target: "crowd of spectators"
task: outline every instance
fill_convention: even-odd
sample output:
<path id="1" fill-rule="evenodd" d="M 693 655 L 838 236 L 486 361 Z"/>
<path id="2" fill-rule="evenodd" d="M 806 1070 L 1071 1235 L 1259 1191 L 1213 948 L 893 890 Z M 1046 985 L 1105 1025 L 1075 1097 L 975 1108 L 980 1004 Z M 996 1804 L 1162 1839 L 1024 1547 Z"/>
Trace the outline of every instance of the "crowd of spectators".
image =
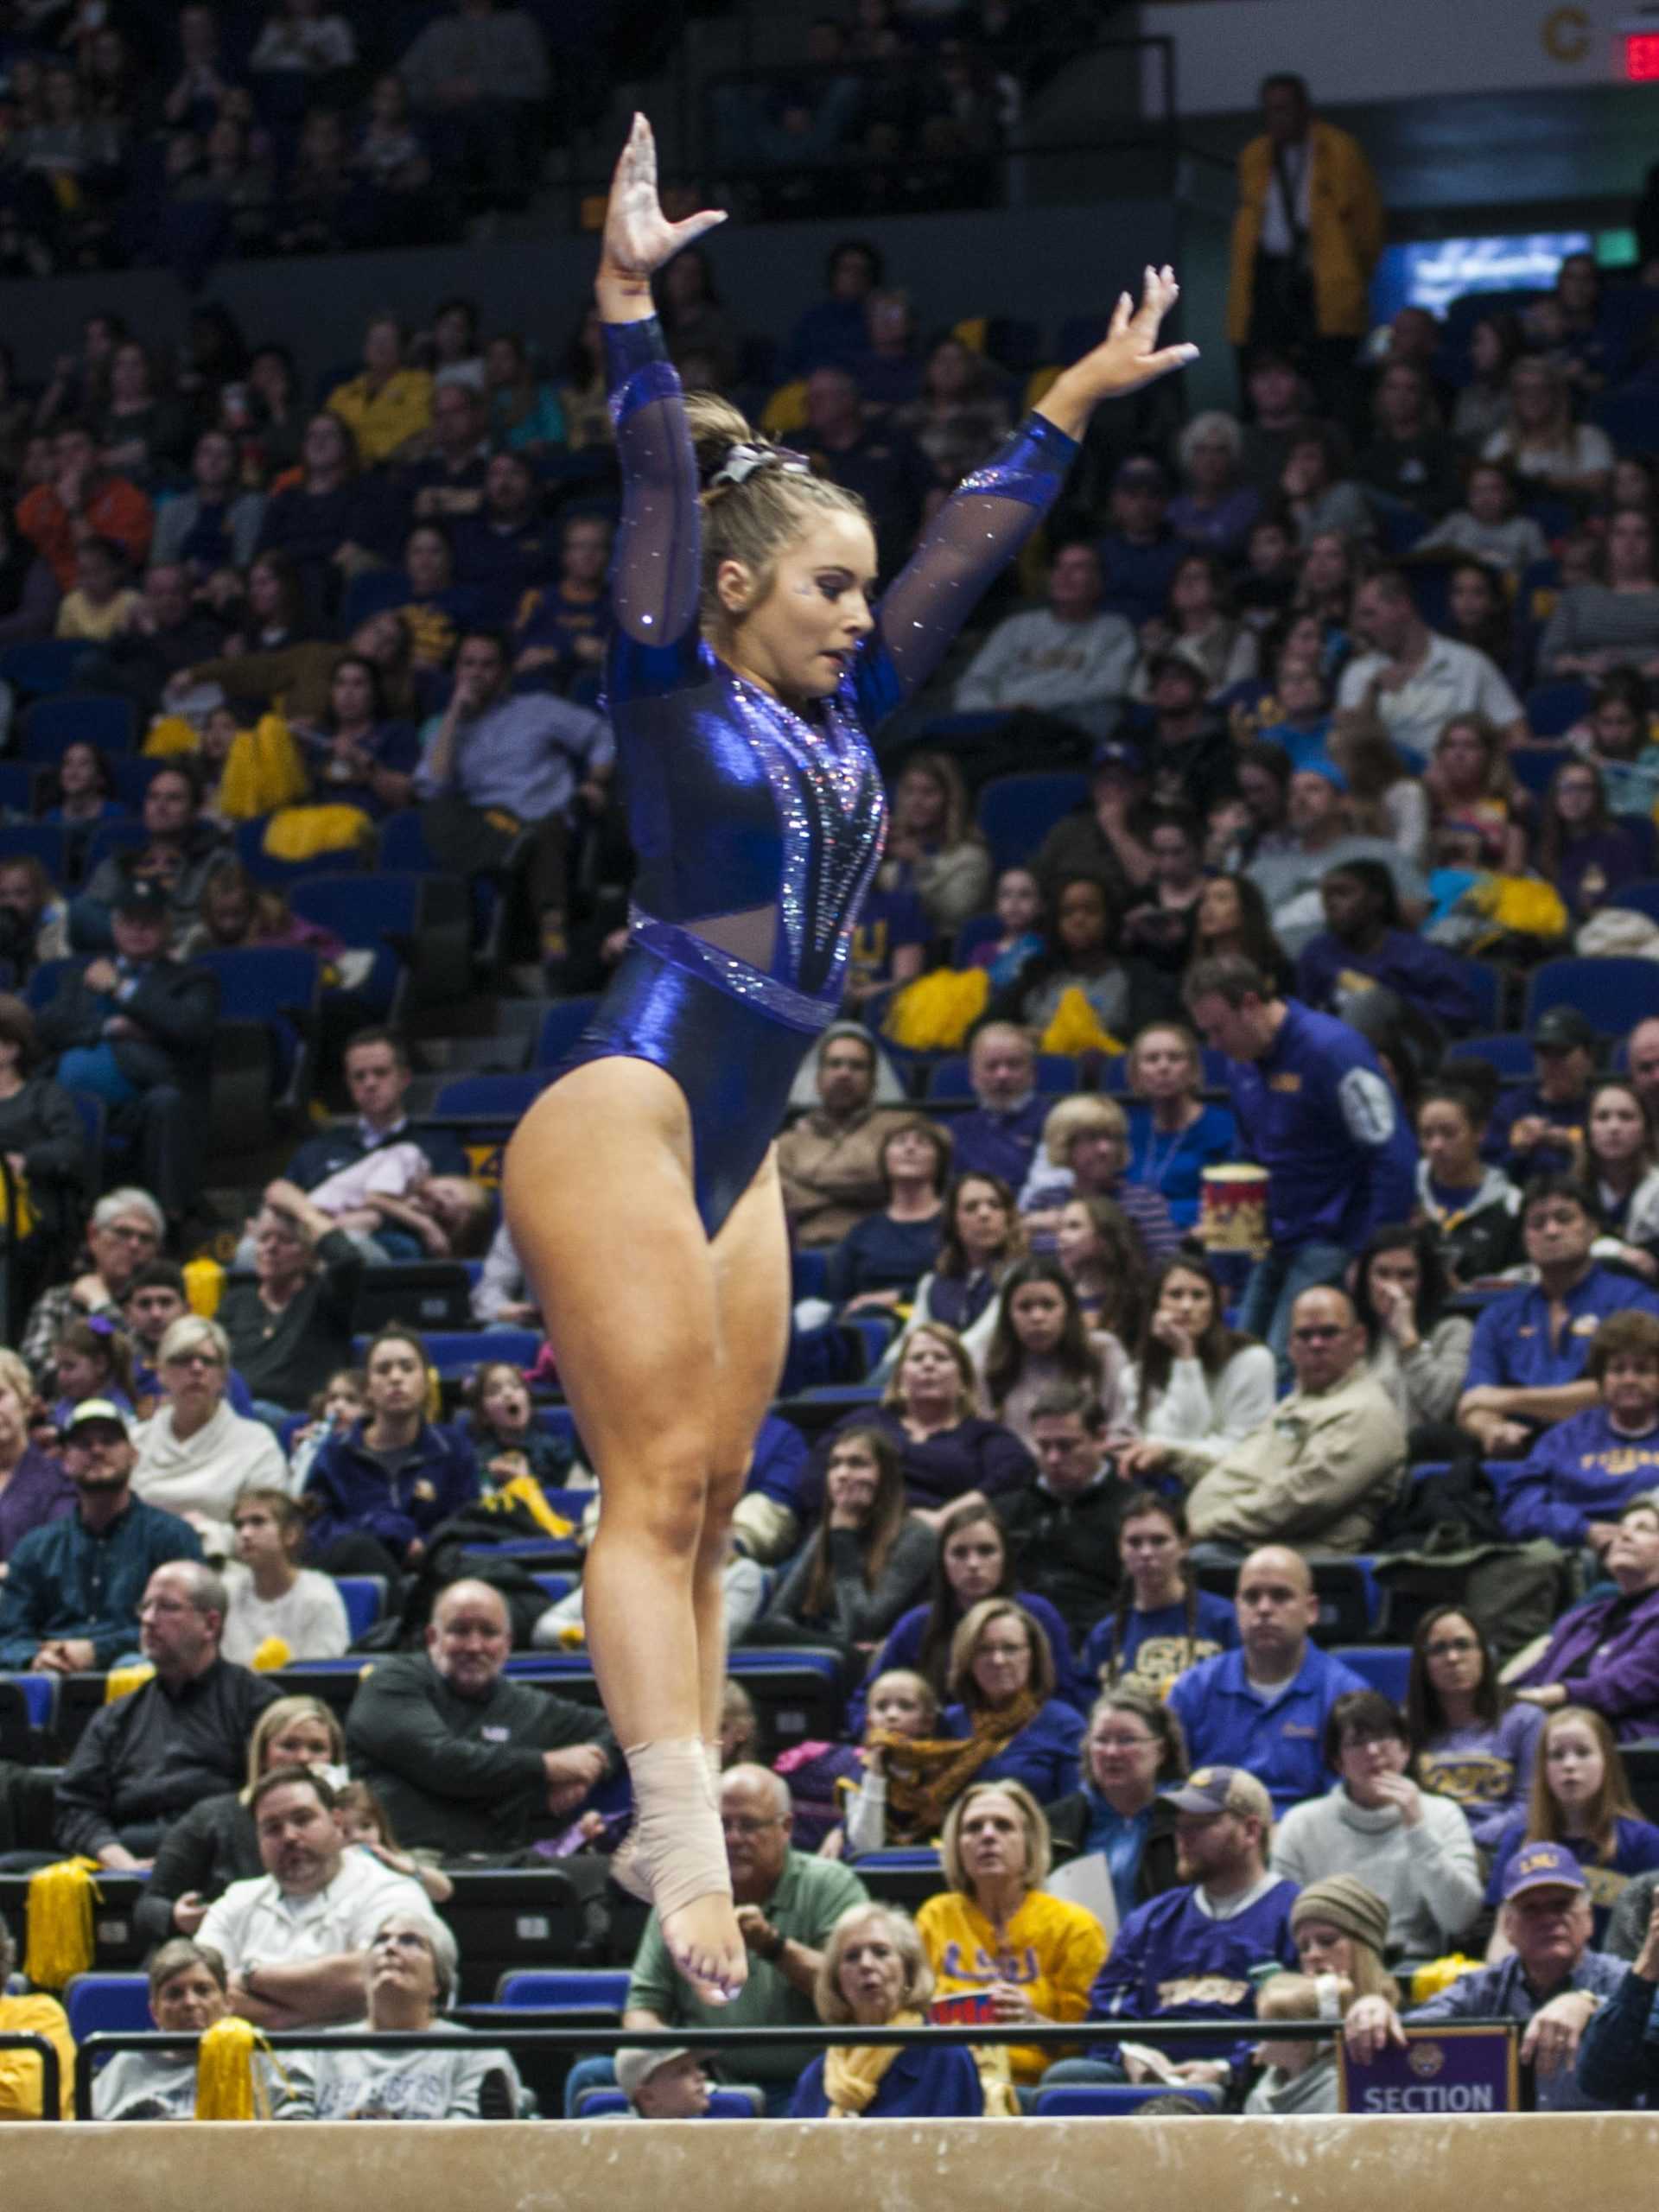
<path id="1" fill-rule="evenodd" d="M 1076 2023 L 1077 2043 L 820 2060 L 746 2050 L 739 2072 L 769 2112 L 1015 2113 L 1047 2080 L 1170 2080 L 1259 2111 L 1334 2109 L 1329 2040 L 1254 2051 L 1252 2020 L 1343 2014 L 1357 2056 L 1421 2018 L 1512 2017 L 1546 2107 L 1636 2094 L 1609 2022 L 1634 2021 L 1659 1954 L 1630 1901 L 1659 1859 L 1624 1761 L 1659 1725 L 1659 1018 L 1600 1019 L 1592 957 L 1659 944 L 1659 927 L 1618 895 L 1655 873 L 1656 467 L 1592 419 L 1613 360 L 1599 273 L 1571 257 L 1544 301 L 1457 337 L 1409 308 L 1365 351 L 1245 341 L 1243 413 L 1136 425 L 1068 492 L 1020 612 L 1000 603 L 892 747 L 893 835 L 858 939 L 845 1012 L 810 1061 L 779 1155 L 798 1268 L 790 1395 L 760 1434 L 725 1592 L 735 1643 L 828 1653 L 843 1713 L 836 1739 L 782 1751 L 734 1720 L 721 1805 L 752 1974 L 734 2005 L 699 2008 L 649 1927 L 634 1963 L 625 2026 L 879 2024 L 971 1995 L 1000 2023 Z M 14 1349 L 0 1349 L 0 1670 L 67 1681 L 145 1666 L 75 1741 L 35 1850 L 140 1874 L 157 2024 L 433 2028 L 456 1987 L 451 1875 L 613 1848 L 627 1817 L 619 1754 L 601 1717 L 507 1658 L 582 1643 L 580 1586 L 554 1594 L 488 1556 L 495 1536 L 543 1535 L 575 1568 L 598 1506 L 549 1362 L 496 1331 L 537 1321 L 475 1147 L 411 1104 L 411 1046 L 354 994 L 363 955 L 296 912 L 255 862 L 275 852 L 358 859 L 413 816 L 433 870 L 494 894 L 480 981 L 556 999 L 600 986 L 625 944 L 628 854 L 602 697 L 615 483 L 589 317 L 560 356 L 447 300 L 418 339 L 372 314 L 360 364 L 307 413 L 287 351 L 205 308 L 172 364 L 103 313 L 41 391 L 12 392 L 3 638 L 66 648 L 54 705 L 100 730 L 38 759 L 17 661 L 9 821 L 60 833 L 61 867 L 0 843 L 0 1109 Z M 873 245 L 848 239 L 779 358 L 769 419 L 871 504 L 888 572 L 1020 408 L 1019 380 L 959 333 L 925 350 Z M 321 1077 L 349 1113 L 316 1129 L 226 1217 L 208 1146 L 221 950 L 308 947 L 327 966 L 341 1019 Z M 322 2052 L 281 2090 L 294 2117 L 487 2115 L 518 2108 L 512 2058 Z M 439 1258 L 469 1268 L 480 1357 L 460 1395 L 406 1320 L 358 1326 L 378 1269 Z M 695 251 L 664 289 L 668 333 L 687 378 L 733 385 L 738 336 Z M 1330 1649 L 1332 1618 L 1376 1560 L 1410 1662 L 1401 1696 Z M 613 2078 L 643 2117 L 707 2110 L 702 2051 L 624 2051 Z M 292 1676 L 354 1648 L 341 1586 L 368 1576 L 382 1599 L 344 1726 Z M 351 22 L 290 4 L 256 48 L 300 74 L 352 67 Z M 189 2111 L 189 2069 L 139 2053 L 98 2077 L 108 2117 Z M 1003 836 L 993 779 L 1008 766 L 1070 772 L 1086 796 Z M 938 1844 L 938 1891 L 912 1921 L 879 1903 L 879 1853 Z M 1496 1040 L 1545 953 L 1581 950 L 1580 990 Z M 1090 2021 L 1213 2020 L 1173 2061 L 1089 2036 Z M 1485 1963 L 1414 2007 L 1401 1986 L 1443 1955 Z M 569 2107 L 613 2070 L 594 2057 L 571 2075 Z M 27 2063 L 4 2061 L 0 2093 L 28 2103 Z"/>

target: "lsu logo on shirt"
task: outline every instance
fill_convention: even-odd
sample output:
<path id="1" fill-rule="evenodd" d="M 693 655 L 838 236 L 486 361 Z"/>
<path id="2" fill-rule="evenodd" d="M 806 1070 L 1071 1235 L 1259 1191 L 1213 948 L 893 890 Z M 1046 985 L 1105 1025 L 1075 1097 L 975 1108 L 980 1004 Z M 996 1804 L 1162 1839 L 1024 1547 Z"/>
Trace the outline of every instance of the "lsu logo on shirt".
<path id="1" fill-rule="evenodd" d="M 1196 1977 L 1174 1979 L 1158 1984 L 1159 2008 L 1166 2011 L 1180 2005 L 1211 2005 L 1234 2008 L 1243 2005 L 1250 1995 L 1249 1981 L 1212 1974 Z"/>

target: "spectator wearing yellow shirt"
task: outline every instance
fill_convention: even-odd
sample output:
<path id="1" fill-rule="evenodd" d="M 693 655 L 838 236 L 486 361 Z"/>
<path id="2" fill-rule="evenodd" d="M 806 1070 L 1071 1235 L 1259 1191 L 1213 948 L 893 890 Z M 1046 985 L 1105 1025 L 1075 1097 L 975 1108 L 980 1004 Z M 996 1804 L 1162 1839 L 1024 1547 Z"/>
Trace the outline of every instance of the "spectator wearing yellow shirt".
<path id="1" fill-rule="evenodd" d="M 16 1997 L 5 1994 L 16 1962 L 15 1943 L 4 1920 L 0 1917 L 0 2032 L 41 2035 L 54 2047 L 59 2057 L 61 2118 L 73 2119 L 75 2048 L 63 2007 L 54 1998 L 35 1993 Z M 41 2063 L 37 2054 L 23 2050 L 0 2050 L 0 2122 L 41 2118 Z"/>
<path id="2" fill-rule="evenodd" d="M 1107 1955 L 1107 1940 L 1098 1919 L 1084 1907 L 1048 1894 L 1042 1886 L 1051 1866 L 1051 1837 L 1044 1811 L 1023 1784 L 1011 1781 L 972 1783 L 956 1802 L 945 1820 L 940 1852 L 950 1890 L 926 1900 L 917 1915 L 917 1926 L 936 1978 L 938 1997 L 969 1993 L 990 1996 L 997 2025 L 1081 2020 L 1087 2015 L 1090 1989 Z M 1035 2085 L 1048 2064 L 1067 2053 L 1055 2047 L 1010 2045 L 1007 2052 L 1013 2083 L 1022 2088 Z"/>
<path id="3" fill-rule="evenodd" d="M 396 317 L 382 313 L 371 320 L 365 335 L 363 372 L 331 391 L 327 405 L 353 432 L 361 461 L 366 467 L 387 462 L 429 435 L 432 426 L 433 379 L 427 371 L 404 366 L 404 334 Z"/>

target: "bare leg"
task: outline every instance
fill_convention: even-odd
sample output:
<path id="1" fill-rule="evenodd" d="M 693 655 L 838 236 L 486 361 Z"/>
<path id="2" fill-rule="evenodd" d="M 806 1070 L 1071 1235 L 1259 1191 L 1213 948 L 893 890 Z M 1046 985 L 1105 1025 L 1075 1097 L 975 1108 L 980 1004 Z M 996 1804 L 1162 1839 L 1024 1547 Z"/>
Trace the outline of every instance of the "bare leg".
<path id="1" fill-rule="evenodd" d="M 579 1067 L 537 1103 L 514 1137 L 506 1164 L 506 1203 L 515 1243 L 536 1287 L 573 1411 L 601 1474 L 604 1505 L 583 1581 L 588 1640 L 606 1707 L 624 1750 L 696 1746 L 710 1730 L 723 1675 L 719 1586 L 730 1506 L 740 1489 L 749 1443 L 728 1408 L 728 1347 L 748 1402 L 765 1362 L 746 1338 L 757 1308 L 745 1293 L 722 1329 L 721 1274 L 692 1199 L 690 1131 L 683 1093 L 664 1072 L 642 1061 L 618 1058 Z M 708 1874 L 708 1890 L 661 1910 L 664 1936 L 676 1962 L 709 1996 L 741 1986 L 747 1956 L 733 1911 L 716 1811 L 698 1755 L 699 1787 L 673 1808 L 682 1836 L 679 1888 L 688 1860 Z M 747 1196 L 733 1215 L 728 1275 L 742 1261 L 768 1283 L 760 1205 Z M 776 1363 L 778 1320 L 757 1332 Z M 702 1624 L 713 1618 L 713 1649 L 705 1655 Z M 664 1877 L 660 1852 L 652 1867 L 655 1884 Z"/>

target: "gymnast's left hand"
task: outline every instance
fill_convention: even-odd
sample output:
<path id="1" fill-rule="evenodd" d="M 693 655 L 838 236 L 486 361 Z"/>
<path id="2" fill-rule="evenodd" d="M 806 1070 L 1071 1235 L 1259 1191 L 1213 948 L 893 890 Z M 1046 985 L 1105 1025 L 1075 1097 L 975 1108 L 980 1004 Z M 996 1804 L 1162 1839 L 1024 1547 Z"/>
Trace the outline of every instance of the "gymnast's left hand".
<path id="1" fill-rule="evenodd" d="M 677 223 L 668 221 L 659 202 L 656 149 L 652 128 L 643 115 L 637 113 L 614 170 L 602 240 L 600 279 L 601 286 L 609 279 L 636 289 L 683 248 L 727 219 L 723 211 L 705 210 Z"/>
<path id="2" fill-rule="evenodd" d="M 1141 302 L 1135 307 L 1127 291 L 1119 297 L 1103 342 L 1064 372 L 1037 407 L 1069 434 L 1080 435 L 1094 406 L 1103 400 L 1123 397 L 1198 359 L 1198 347 L 1188 343 L 1159 348 L 1159 328 L 1179 299 L 1179 288 L 1172 269 L 1147 270 Z"/>

